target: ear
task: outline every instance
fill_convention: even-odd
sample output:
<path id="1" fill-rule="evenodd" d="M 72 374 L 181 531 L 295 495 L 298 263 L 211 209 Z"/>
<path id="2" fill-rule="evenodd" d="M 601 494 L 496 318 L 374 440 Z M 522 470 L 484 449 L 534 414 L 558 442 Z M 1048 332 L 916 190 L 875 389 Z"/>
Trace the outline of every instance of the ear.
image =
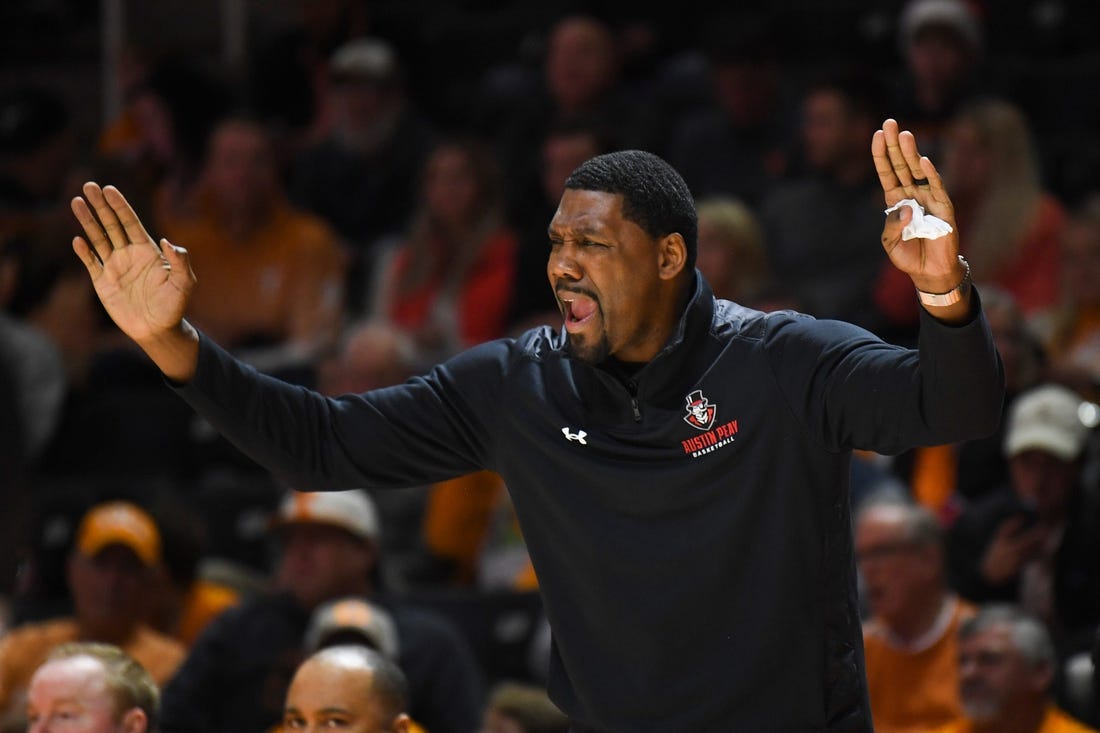
<path id="1" fill-rule="evenodd" d="M 391 729 L 392 733 L 411 733 L 421 729 L 418 727 L 414 728 L 410 717 L 406 714 L 402 713 L 397 716 L 393 721 L 391 725 Z"/>
<path id="2" fill-rule="evenodd" d="M 124 713 L 121 722 L 121 728 L 124 733 L 146 733 L 148 730 L 148 717 L 144 710 L 134 707 Z"/>
<path id="3" fill-rule="evenodd" d="M 681 234 L 674 232 L 658 240 L 658 273 L 662 280 L 673 280 L 684 270 L 687 260 L 687 246 Z"/>

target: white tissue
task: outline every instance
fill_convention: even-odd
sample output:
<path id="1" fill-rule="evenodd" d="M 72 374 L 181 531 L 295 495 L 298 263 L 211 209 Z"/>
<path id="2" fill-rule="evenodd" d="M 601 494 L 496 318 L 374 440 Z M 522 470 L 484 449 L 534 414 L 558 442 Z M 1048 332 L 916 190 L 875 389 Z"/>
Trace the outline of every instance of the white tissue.
<path id="1" fill-rule="evenodd" d="M 926 214 L 923 207 L 914 199 L 903 199 L 885 210 L 886 215 L 904 206 L 908 206 L 912 212 L 912 217 L 909 223 L 902 229 L 902 240 L 909 240 L 914 238 L 937 239 L 953 231 L 951 225 L 935 216 Z"/>

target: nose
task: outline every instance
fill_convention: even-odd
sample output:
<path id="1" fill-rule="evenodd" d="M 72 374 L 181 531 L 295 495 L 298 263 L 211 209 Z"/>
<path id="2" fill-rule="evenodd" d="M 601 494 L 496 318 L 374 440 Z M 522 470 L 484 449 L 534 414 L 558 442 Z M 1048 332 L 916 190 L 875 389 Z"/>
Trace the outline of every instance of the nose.
<path id="1" fill-rule="evenodd" d="M 576 252 L 575 246 L 570 243 L 562 243 L 551 248 L 548 264 L 548 275 L 552 286 L 559 280 L 563 279 L 570 280 L 580 280 L 582 276 L 580 266 L 575 256 Z"/>

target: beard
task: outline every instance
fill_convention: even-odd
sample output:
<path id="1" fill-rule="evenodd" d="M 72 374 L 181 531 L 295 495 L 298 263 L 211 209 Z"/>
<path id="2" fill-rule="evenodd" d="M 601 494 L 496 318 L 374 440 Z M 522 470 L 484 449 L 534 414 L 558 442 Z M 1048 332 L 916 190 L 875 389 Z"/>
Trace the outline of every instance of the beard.
<path id="1" fill-rule="evenodd" d="M 567 333 L 566 350 L 570 357 L 591 365 L 599 364 L 606 360 L 610 352 L 610 345 L 605 333 L 601 333 L 598 340 L 592 341 Z"/>

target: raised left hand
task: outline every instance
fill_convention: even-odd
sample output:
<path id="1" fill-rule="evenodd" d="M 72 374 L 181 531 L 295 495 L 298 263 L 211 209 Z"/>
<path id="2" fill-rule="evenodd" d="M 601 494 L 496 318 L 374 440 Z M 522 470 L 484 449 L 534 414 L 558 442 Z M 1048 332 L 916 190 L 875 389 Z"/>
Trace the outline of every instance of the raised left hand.
<path id="1" fill-rule="evenodd" d="M 873 137 L 871 149 L 874 163 L 884 194 L 886 209 L 904 199 L 914 199 L 923 207 L 926 213 L 937 217 L 951 226 L 952 232 L 935 239 L 918 238 L 902 240 L 902 231 L 912 218 L 912 211 L 906 205 L 886 216 L 881 240 L 882 244 L 894 266 L 908 274 L 918 290 L 930 293 L 946 293 L 961 284 L 967 273 L 959 258 L 959 239 L 953 206 L 937 170 L 931 161 L 919 152 L 912 132 L 900 130 L 895 119 L 887 119 Z M 963 299 L 952 305 L 928 310 L 936 317 L 946 321 L 963 321 L 970 312 L 970 300 L 968 292 Z"/>

